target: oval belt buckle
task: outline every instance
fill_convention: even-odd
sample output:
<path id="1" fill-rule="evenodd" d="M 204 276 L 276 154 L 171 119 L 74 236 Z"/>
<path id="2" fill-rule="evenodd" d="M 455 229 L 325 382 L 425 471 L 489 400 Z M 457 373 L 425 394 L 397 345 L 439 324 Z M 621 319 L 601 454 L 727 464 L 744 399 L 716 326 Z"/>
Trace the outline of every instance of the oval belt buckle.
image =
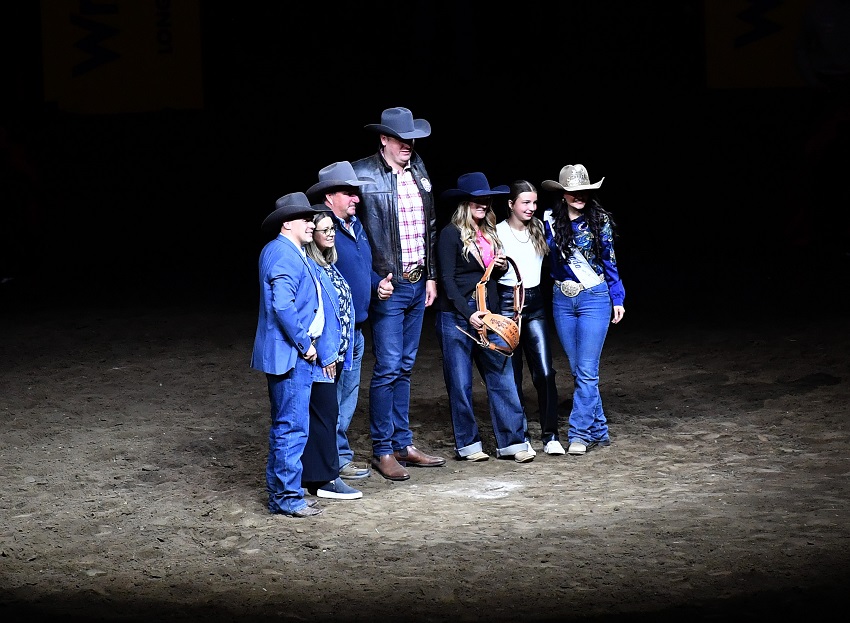
<path id="1" fill-rule="evenodd" d="M 563 294 L 568 297 L 575 297 L 581 292 L 582 288 L 580 284 L 576 282 L 572 281 L 562 281 L 560 284 L 560 288 Z"/>
<path id="2" fill-rule="evenodd" d="M 410 283 L 414 283 L 418 282 L 421 278 L 423 270 L 421 265 L 416 267 L 408 273 L 407 279 Z"/>

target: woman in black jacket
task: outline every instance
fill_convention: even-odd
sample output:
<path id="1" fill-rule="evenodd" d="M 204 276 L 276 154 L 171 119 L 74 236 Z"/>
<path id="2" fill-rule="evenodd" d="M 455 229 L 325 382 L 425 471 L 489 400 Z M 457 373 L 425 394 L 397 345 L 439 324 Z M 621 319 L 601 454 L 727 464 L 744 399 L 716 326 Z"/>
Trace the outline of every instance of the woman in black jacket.
<path id="1" fill-rule="evenodd" d="M 437 243 L 438 286 L 441 291 L 437 298 L 436 331 L 443 357 L 443 372 L 449 399 L 457 455 L 460 460 L 483 461 L 490 457 L 484 451 L 473 407 L 473 362 L 478 369 L 487 387 L 489 408 L 496 442 L 496 456 L 524 463 L 533 460 L 534 456 L 524 438 L 524 415 L 514 381 L 510 357 L 493 350 L 480 347 L 471 336 L 476 334 L 483 325 L 483 312 L 477 309 L 475 289 L 489 265 L 493 263 L 493 277 L 488 283 L 488 309 L 499 311 L 497 280 L 507 270 L 508 262 L 496 232 L 495 219 L 491 206 L 493 195 L 507 193 L 509 188 L 502 186 L 491 189 L 484 174 L 476 172 L 463 175 L 458 179 L 458 188 L 445 191 L 441 196 L 458 202 L 450 223 L 441 230 Z"/>

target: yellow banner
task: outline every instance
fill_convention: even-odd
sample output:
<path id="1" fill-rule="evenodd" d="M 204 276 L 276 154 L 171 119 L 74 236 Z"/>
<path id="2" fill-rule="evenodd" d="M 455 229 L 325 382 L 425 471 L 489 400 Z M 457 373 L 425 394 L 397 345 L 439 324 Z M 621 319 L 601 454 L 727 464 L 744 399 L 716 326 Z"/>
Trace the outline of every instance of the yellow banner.
<path id="1" fill-rule="evenodd" d="M 41 0 L 41 12 L 44 86 L 45 100 L 68 112 L 93 114 L 155 111 L 169 108 L 180 109 L 202 108 L 203 98 L 199 0 Z"/>
<path id="2" fill-rule="evenodd" d="M 794 50 L 805 10 L 809 0 L 704 0 L 707 73 L 707 87 L 712 88 L 802 87 L 804 83 L 794 58 Z"/>

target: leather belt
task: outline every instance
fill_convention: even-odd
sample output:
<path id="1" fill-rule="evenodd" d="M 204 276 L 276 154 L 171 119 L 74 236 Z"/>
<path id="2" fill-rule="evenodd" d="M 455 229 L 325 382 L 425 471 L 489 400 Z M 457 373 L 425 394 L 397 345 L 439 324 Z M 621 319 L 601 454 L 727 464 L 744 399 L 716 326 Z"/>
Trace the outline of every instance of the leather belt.
<path id="1" fill-rule="evenodd" d="M 422 277 L 424 270 L 424 266 L 420 265 L 415 267 L 410 271 L 401 273 L 403 278 L 411 283 L 415 283 L 419 281 Z"/>
<path id="2" fill-rule="evenodd" d="M 574 297 L 587 288 L 583 284 L 571 280 L 563 281 L 559 281 L 555 280 L 555 285 L 557 285 L 563 294 L 568 297 Z"/>

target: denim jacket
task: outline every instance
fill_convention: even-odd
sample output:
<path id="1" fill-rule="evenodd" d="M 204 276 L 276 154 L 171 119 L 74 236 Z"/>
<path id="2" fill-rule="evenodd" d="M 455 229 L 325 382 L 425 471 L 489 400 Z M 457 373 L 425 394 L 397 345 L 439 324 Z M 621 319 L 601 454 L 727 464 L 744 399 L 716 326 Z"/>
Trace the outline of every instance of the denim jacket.
<path id="1" fill-rule="evenodd" d="M 339 295 L 325 269 L 313 263 L 315 275 L 321 285 L 324 314 L 324 327 L 321 335 L 315 339 L 314 344 L 317 350 L 317 367 L 322 368 L 338 360 L 341 340 L 340 301 Z M 350 370 L 352 365 L 353 353 L 353 321 L 349 330 L 349 347 L 344 355 L 343 369 Z M 321 378 L 314 377 L 314 381 L 333 382 L 320 373 Z M 350 317 L 354 320 L 354 310 L 350 308 Z M 339 272 L 336 267 L 332 265 L 332 270 Z"/>

